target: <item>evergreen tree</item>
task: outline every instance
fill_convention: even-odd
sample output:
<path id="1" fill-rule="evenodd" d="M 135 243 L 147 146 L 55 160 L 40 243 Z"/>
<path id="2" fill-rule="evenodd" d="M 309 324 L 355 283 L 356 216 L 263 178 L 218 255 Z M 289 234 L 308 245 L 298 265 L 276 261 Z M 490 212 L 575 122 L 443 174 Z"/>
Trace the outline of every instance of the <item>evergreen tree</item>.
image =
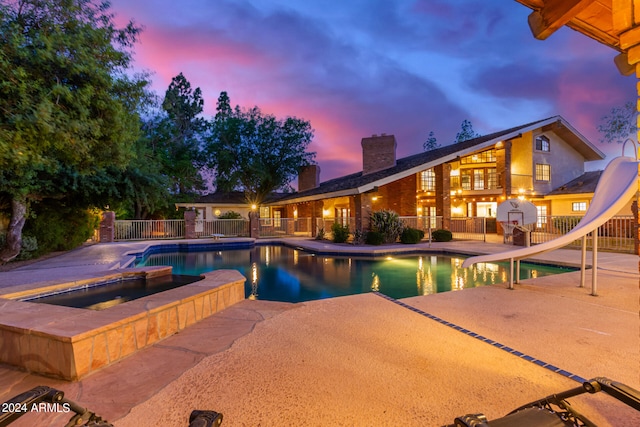
<path id="1" fill-rule="evenodd" d="M 462 142 L 482 136 L 473 130 L 472 123 L 468 120 L 465 119 L 461 125 L 461 130 L 457 133 L 456 138 L 456 143 Z"/>
<path id="2" fill-rule="evenodd" d="M 429 151 L 440 147 L 441 145 L 437 143 L 437 139 L 436 139 L 433 131 L 430 131 L 430 132 L 427 139 L 423 145 L 423 151 Z"/>

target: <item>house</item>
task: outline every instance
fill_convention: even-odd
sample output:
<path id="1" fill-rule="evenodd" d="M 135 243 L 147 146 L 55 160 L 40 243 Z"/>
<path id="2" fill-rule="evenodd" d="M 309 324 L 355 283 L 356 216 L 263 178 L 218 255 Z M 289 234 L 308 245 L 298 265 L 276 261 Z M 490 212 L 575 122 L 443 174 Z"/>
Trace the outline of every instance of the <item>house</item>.
<path id="1" fill-rule="evenodd" d="M 300 170 L 297 192 L 275 194 L 258 206 L 249 206 L 242 192 L 224 194 L 216 193 L 204 196 L 192 203 L 175 205 L 197 209 L 198 217 L 207 221 L 216 219 L 225 212 L 236 211 L 246 218 L 251 210 L 259 211 L 260 218 L 272 227 L 287 227 L 287 220 L 295 220 L 295 231 L 315 232 L 313 224 L 338 222 L 350 226 L 351 230 L 368 228 L 369 213 L 388 208 L 405 217 L 439 217 L 431 226 L 452 229 L 452 221 L 473 217 L 487 218 L 488 231 L 502 232 L 495 220 L 498 203 L 516 197 L 525 198 L 535 204 L 540 218 L 556 215 L 582 215 L 588 206 L 599 177 L 599 172 L 585 172 L 585 162 L 603 160 L 604 154 L 559 115 L 480 137 L 402 158 L 396 158 L 397 141 L 393 135 L 375 135 L 362 139 L 362 171 L 326 181 L 320 182 L 320 165 L 310 165 Z"/>
<path id="2" fill-rule="evenodd" d="M 396 158 L 396 141 L 393 135 L 375 135 L 361 139 L 363 171 L 323 182 L 319 180 L 320 167 L 316 165 L 306 167 L 300 172 L 298 191 L 266 205 L 272 218 L 312 218 L 312 223 L 323 218 L 351 225 L 352 229 L 367 229 L 370 212 L 385 209 L 395 210 L 400 216 L 442 216 L 442 227 L 449 228 L 451 220 L 457 217 L 478 217 L 495 218 L 497 206 L 500 202 L 513 197 L 525 197 L 537 205 L 539 215 L 553 215 L 554 206 L 546 196 L 566 184 L 585 174 L 585 162 L 603 159 L 605 155 L 559 115 L 404 158 Z"/>

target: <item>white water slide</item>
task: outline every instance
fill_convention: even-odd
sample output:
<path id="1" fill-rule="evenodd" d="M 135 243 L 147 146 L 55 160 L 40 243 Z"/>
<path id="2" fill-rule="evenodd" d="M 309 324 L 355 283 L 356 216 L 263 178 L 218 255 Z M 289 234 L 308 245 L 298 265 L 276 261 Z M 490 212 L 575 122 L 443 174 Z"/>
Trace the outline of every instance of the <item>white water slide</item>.
<path id="1" fill-rule="evenodd" d="M 581 286 L 584 286 L 586 247 L 586 237 L 589 233 L 593 233 L 592 269 L 592 295 L 597 295 L 596 289 L 597 283 L 596 275 L 597 263 L 597 229 L 621 210 L 629 201 L 638 189 L 638 161 L 632 157 L 616 157 L 609 163 L 603 172 L 596 187 L 592 201 L 585 215 L 575 227 L 565 235 L 544 243 L 528 247 L 493 254 L 470 257 L 463 262 L 462 267 L 468 267 L 477 263 L 493 262 L 506 260 L 510 260 L 511 266 L 509 288 L 513 290 L 514 273 L 513 268 L 515 260 L 517 262 L 516 283 L 519 278 L 519 263 L 521 259 L 557 249 L 565 246 L 578 239 L 582 238 L 582 269 Z"/>

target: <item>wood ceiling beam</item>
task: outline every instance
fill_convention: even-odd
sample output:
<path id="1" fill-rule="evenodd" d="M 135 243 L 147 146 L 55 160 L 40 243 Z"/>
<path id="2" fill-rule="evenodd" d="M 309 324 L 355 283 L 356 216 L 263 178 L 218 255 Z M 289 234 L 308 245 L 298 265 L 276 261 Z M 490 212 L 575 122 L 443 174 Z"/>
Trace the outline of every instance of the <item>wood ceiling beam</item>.
<path id="1" fill-rule="evenodd" d="M 547 38 L 561 27 L 569 23 L 569 21 L 592 4 L 596 0 L 546 0 L 543 7 L 540 10 L 532 12 L 529 16 L 528 20 L 530 28 L 535 38 L 542 40 Z"/>

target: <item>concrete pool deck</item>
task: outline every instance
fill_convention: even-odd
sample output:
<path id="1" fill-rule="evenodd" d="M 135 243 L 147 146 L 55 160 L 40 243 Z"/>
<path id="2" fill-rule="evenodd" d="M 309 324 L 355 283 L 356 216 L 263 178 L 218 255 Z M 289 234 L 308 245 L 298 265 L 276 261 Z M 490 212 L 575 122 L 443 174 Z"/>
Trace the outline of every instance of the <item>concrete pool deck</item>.
<path id="1" fill-rule="evenodd" d="M 225 414 L 223 426 L 286 425 L 379 425 L 436 426 L 453 422 L 454 416 L 483 411 L 491 420 L 524 403 L 578 385 L 571 379 L 460 332 L 374 294 L 367 294 L 296 304 L 245 300 L 78 382 L 71 383 L 29 374 L 0 364 L 0 402 L 36 385 L 50 385 L 119 426 L 185 426 L 191 409 L 213 409 Z M 640 390 L 640 335 L 637 255 L 599 253 L 599 297 L 589 296 L 590 271 L 587 275 L 587 288 L 578 288 L 579 271 L 526 281 L 511 291 L 500 285 L 405 299 L 401 301 L 563 370 L 587 378 L 604 375 Z M 119 265 L 126 252 L 147 246 L 148 242 L 96 245 L 0 274 L 0 287 L 59 280 L 69 276 L 90 275 Z M 602 394 L 578 399 L 574 402 L 599 425 L 640 426 L 640 414 Z M 475 242 L 432 243 L 432 249 L 459 252 L 487 253 L 509 249 L 503 244 Z M 12 425 L 63 425 L 68 418 L 65 414 L 28 414 Z M 579 265 L 580 251 L 560 250 L 543 255 L 539 260 Z M 323 245 L 327 243 L 295 239 L 294 244 Z"/>

